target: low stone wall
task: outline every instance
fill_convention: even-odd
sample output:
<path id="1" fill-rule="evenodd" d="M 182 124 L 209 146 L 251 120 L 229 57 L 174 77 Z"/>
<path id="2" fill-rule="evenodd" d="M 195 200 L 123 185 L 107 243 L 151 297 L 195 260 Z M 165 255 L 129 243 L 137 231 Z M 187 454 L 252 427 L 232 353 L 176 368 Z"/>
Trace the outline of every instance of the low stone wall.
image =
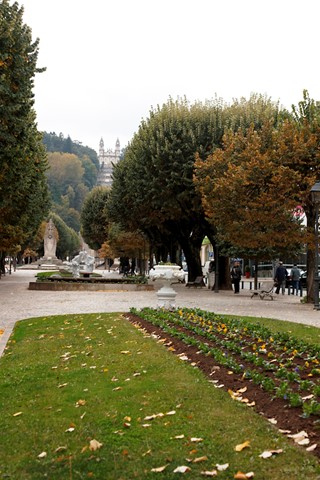
<path id="1" fill-rule="evenodd" d="M 73 282 L 75 283 L 54 282 L 30 282 L 28 288 L 29 290 L 48 291 L 153 291 L 155 286 L 148 284 L 142 284 L 108 283 L 81 283 Z"/>

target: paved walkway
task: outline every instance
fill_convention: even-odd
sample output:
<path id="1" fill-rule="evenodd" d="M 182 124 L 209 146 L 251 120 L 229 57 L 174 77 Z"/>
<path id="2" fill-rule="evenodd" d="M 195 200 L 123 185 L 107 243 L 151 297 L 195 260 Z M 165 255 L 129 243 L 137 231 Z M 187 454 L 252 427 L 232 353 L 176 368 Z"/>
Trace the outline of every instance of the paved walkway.
<path id="1" fill-rule="evenodd" d="M 78 313 L 123 312 L 129 311 L 130 307 L 142 308 L 146 306 L 157 307 L 156 291 L 136 292 L 105 291 L 89 292 L 77 292 L 65 291 L 53 292 L 28 290 L 29 281 L 35 281 L 35 276 L 38 271 L 21 269 L 11 274 L 4 275 L 0 281 L 0 330 L 4 332 L 0 337 L 0 357 L 16 321 L 34 317 Z M 240 295 L 235 295 L 231 292 L 222 291 L 216 293 L 206 288 L 189 289 L 182 284 L 173 286 L 177 292 L 176 306 L 197 307 L 218 313 L 274 318 L 320 327 L 320 311 L 313 310 L 313 305 L 301 304 L 299 296 L 283 295 L 276 296 L 275 300 L 261 300 L 257 297 L 251 299 L 250 290 L 246 289 L 240 291 Z"/>

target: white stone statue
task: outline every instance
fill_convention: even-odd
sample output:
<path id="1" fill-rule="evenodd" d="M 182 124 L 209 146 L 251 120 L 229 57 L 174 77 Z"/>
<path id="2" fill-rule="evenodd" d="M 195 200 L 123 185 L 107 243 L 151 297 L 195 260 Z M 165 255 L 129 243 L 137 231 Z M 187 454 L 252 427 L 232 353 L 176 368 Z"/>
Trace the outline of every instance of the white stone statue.
<path id="1" fill-rule="evenodd" d="M 53 219 L 50 219 L 46 226 L 44 238 L 44 259 L 53 260 L 51 259 L 56 259 L 56 249 L 57 245 L 58 233 L 56 228 L 52 220 Z"/>
<path id="2" fill-rule="evenodd" d="M 94 257 L 90 255 L 85 251 L 80 251 L 79 254 L 74 257 L 71 261 L 72 262 L 63 262 L 72 273 L 74 277 L 80 277 L 80 273 L 92 273 L 94 268 Z"/>

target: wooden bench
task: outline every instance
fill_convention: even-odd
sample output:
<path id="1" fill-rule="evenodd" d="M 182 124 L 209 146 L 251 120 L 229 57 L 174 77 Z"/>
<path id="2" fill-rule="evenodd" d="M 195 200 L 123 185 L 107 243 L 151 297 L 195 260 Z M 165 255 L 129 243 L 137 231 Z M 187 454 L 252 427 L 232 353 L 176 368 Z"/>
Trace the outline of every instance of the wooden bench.
<path id="1" fill-rule="evenodd" d="M 272 300 L 274 299 L 274 293 L 273 295 L 274 288 L 274 284 L 273 280 L 272 282 L 268 281 L 270 282 L 263 282 L 261 285 L 259 290 L 252 290 L 251 298 L 252 298 L 259 295 L 260 299 L 262 300 L 266 298 L 268 298 Z"/>
<path id="2" fill-rule="evenodd" d="M 201 288 L 205 286 L 203 279 L 203 276 L 199 276 L 192 282 L 187 282 L 186 287 L 195 287 L 195 288 L 199 287 Z"/>

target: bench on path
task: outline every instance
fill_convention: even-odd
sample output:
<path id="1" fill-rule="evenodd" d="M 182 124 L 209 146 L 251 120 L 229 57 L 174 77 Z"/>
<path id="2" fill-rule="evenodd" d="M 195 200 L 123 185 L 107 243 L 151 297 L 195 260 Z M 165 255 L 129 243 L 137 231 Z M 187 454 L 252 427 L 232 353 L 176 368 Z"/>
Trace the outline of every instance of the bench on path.
<path id="1" fill-rule="evenodd" d="M 186 287 L 201 287 L 201 288 L 205 286 L 203 279 L 203 276 L 199 276 L 192 282 L 187 282 Z"/>
<path id="2" fill-rule="evenodd" d="M 270 298 L 272 301 L 274 298 L 274 294 L 273 292 L 274 288 L 274 284 L 273 280 L 272 282 L 268 281 L 270 282 L 263 282 L 258 290 L 253 290 L 251 295 L 251 299 L 252 298 L 259 295 L 260 299 L 262 300 L 266 298 Z"/>

